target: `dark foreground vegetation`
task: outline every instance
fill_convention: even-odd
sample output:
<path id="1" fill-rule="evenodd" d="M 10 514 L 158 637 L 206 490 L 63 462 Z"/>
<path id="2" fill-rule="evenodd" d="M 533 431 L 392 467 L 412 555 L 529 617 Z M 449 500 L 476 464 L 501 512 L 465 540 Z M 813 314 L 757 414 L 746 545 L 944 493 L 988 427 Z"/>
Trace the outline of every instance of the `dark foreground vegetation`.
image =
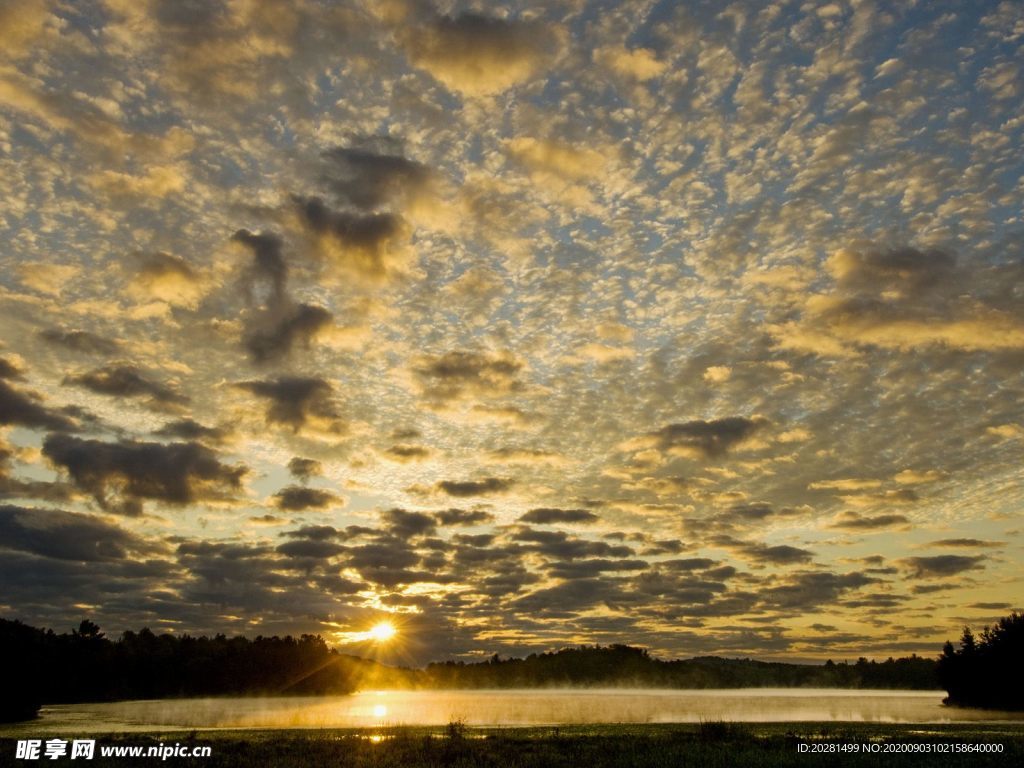
<path id="1" fill-rule="evenodd" d="M 936 662 L 915 656 L 878 662 L 861 659 L 854 664 L 802 665 L 709 657 L 664 662 L 649 655 L 645 650 L 624 645 L 570 648 L 550 653 L 532 654 L 524 659 L 494 657 L 479 663 L 452 662 L 428 665 L 426 669 L 393 668 L 329 649 L 321 636 L 281 637 L 198 637 L 154 633 L 147 629 L 126 632 L 116 640 L 108 639 L 96 624 L 86 620 L 70 633 L 58 634 L 13 621 L 0 620 L 0 658 L 4 659 L 8 694 L 0 706 L 0 722 L 31 718 L 41 704 L 219 695 L 345 694 L 360 688 L 513 688 L 586 686 L 679 688 L 816 687 L 937 689 Z"/>
<path id="2" fill-rule="evenodd" d="M 399 729 L 371 731 L 245 731 L 190 734 L 177 733 L 131 734 L 97 738 L 96 756 L 89 765 L 168 765 L 219 768 L 261 766 L 286 768 L 329 765 L 341 768 L 441 768 L 579 768 L 643 768 L 743 766 L 761 767 L 826 765 L 832 768 L 851 766 L 1004 766 L 1024 764 L 1024 737 L 1019 726 L 969 728 L 944 726 L 907 726 L 872 724 L 789 724 L 749 726 L 712 722 L 687 726 L 616 726 L 531 729 L 466 729 L 454 722 L 445 729 Z M 104 746 L 155 746 L 176 744 L 211 748 L 209 758 L 104 758 L 99 749 Z M 25 764 L 15 759 L 15 742 L 5 738 L 0 741 L 0 766 Z M 826 748 L 846 746 L 846 751 L 811 752 L 811 744 Z"/>
<path id="3" fill-rule="evenodd" d="M 1014 613 L 1002 619 L 994 627 L 985 627 L 977 640 L 969 628 L 965 628 L 958 649 L 954 649 L 952 642 L 947 642 L 938 663 L 938 675 L 941 685 L 949 694 L 946 702 L 953 705 L 1010 710 L 1024 710 L 1024 614 Z"/>
<path id="4" fill-rule="evenodd" d="M 355 691 L 358 674 L 373 663 L 331 651 L 320 636 L 243 638 L 156 635 L 148 629 L 125 633 L 116 641 L 108 640 L 94 623 L 85 620 L 70 634 L 59 634 L 0 619 L 0 649 L 5 691 L 0 703 L 0 722 L 31 718 L 42 703 L 60 703 L 216 695 L 340 694 Z"/>

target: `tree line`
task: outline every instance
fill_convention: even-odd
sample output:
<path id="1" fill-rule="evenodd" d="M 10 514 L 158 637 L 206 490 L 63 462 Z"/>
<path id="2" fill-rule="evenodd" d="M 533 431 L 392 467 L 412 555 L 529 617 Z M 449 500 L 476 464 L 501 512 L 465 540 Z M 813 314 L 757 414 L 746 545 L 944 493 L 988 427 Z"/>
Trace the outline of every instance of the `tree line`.
<path id="1" fill-rule="evenodd" d="M 244 638 L 219 634 L 212 637 L 153 633 L 150 629 L 124 632 L 115 642 L 106 637 L 95 623 L 85 620 L 68 635 L 35 628 L 19 622 L 0 619 L 0 656 L 4 661 L 5 695 L 0 702 L 0 721 L 33 716 L 42 703 L 57 703 L 227 695 L 344 694 L 357 689 L 360 672 L 373 663 L 331 651 L 320 635 Z"/>
<path id="2" fill-rule="evenodd" d="M 949 694 L 945 702 L 952 705 L 1012 710 L 1024 710 L 1024 614 L 1014 612 L 991 627 L 985 627 L 977 639 L 969 627 L 964 628 L 958 650 L 947 640 L 938 662 L 938 675 L 941 685 Z"/>
<path id="3" fill-rule="evenodd" d="M 429 664 L 424 673 L 430 688 L 493 688 L 589 686 L 674 688 L 689 689 L 762 687 L 814 687 L 924 689 L 937 689 L 936 661 L 915 656 L 876 662 L 862 658 L 852 664 L 844 662 L 814 665 L 707 657 L 667 661 L 654 658 L 644 649 L 625 645 L 568 647 L 551 653 L 531 654 L 525 658 L 501 658 L 495 655 L 483 663 L 449 662 Z"/>
<path id="4" fill-rule="evenodd" d="M 56 703 L 228 695 L 348 694 L 361 688 L 456 689 L 560 687 L 639 687 L 693 689 L 760 687 L 788 687 L 947 690 L 949 704 L 1024 710 L 1024 615 L 1015 613 L 982 632 L 978 640 L 967 627 L 956 650 L 948 641 L 938 660 L 916 656 L 812 665 L 712 657 L 665 661 L 652 656 L 644 649 L 621 644 L 573 647 L 519 658 L 495 655 L 478 662 L 450 661 L 429 664 L 421 669 L 391 667 L 330 649 L 320 635 L 244 638 L 218 634 L 211 637 L 155 633 L 147 628 L 111 640 L 89 619 L 63 635 L 0 618 L 0 648 L 6 692 L 0 700 L 0 722 L 32 717 L 42 703 Z"/>

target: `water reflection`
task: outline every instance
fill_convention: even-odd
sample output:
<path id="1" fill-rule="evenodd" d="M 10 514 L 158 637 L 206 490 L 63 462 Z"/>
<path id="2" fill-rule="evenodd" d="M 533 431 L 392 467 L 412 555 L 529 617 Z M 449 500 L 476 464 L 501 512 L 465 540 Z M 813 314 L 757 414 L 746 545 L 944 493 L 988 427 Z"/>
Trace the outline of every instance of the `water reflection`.
<path id="1" fill-rule="evenodd" d="M 999 720 L 1024 720 L 1024 714 L 942 707 L 943 692 L 831 690 L 821 689 L 661 690 L 568 690 L 426 691 L 375 691 L 340 697 L 220 698 L 44 706 L 39 721 L 3 728 L 3 734 L 125 731 L 158 728 L 331 728 L 412 725 L 443 725 L 457 719 L 470 726 L 532 726 L 611 723 L 683 723 L 716 720 L 756 722 L 819 721 L 917 723 L 975 722 Z"/>

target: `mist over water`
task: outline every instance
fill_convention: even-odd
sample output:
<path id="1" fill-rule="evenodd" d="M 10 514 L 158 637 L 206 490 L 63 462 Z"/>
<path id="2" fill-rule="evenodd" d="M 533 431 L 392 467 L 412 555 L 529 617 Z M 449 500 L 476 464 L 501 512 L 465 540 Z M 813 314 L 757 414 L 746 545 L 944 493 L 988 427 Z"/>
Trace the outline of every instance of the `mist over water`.
<path id="1" fill-rule="evenodd" d="M 81 733 L 163 729 L 269 728 L 329 728 L 443 725 L 455 719 L 472 726 L 533 726 L 612 723 L 688 723 L 704 721 L 764 722 L 807 721 L 922 723 L 1024 720 L 1024 714 L 944 707 L 942 691 L 874 691 L 839 689 L 741 689 L 715 690 L 585 689 L 527 690 L 369 691 L 347 696 L 267 698 L 211 698 L 44 706 L 39 720 L 4 729 L 9 736 L 17 731 Z"/>

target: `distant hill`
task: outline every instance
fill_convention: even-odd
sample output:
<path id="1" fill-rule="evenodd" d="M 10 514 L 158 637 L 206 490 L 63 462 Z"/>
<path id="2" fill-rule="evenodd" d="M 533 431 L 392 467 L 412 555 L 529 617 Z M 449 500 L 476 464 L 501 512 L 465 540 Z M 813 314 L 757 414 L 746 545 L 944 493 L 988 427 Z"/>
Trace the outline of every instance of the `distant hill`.
<path id="1" fill-rule="evenodd" d="M 326 695 L 378 688 L 518 688 L 583 686 L 680 688 L 815 687 L 938 689 L 935 661 L 914 656 L 879 663 L 862 659 L 854 664 L 803 665 L 712 657 L 667 661 L 654 658 L 644 649 L 623 645 L 574 647 L 520 658 L 492 658 L 476 663 L 455 662 L 431 663 L 424 669 L 395 668 L 330 649 L 320 635 L 245 638 L 216 635 L 212 637 L 154 633 L 148 629 L 124 632 L 116 641 L 108 638 L 88 619 L 70 633 L 60 634 L 0 618 L 0 656 L 3 660 L 6 691 L 0 710 L 0 722 L 31 718 L 42 703 L 50 703 L 228 695 Z"/>

